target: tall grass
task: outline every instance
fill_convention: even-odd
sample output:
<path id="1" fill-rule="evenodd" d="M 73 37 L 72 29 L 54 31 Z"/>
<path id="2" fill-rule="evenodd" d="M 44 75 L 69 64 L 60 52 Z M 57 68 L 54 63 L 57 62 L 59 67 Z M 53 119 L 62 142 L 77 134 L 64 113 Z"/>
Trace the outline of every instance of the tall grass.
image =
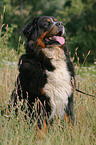
<path id="1" fill-rule="evenodd" d="M 1 39 L 0 58 L 1 58 L 0 65 L 0 110 L 4 110 L 6 110 L 2 117 L 2 112 L 3 111 L 1 111 L 0 116 L 0 145 L 14 145 L 12 144 L 21 145 L 36 145 L 34 144 L 41 145 L 68 145 L 66 144 L 75 145 L 95 145 L 96 143 L 96 98 L 81 94 L 75 91 L 74 92 L 74 107 L 75 123 L 73 128 L 70 127 L 68 123 L 63 120 L 61 123 L 60 120 L 55 120 L 54 118 L 54 122 L 52 126 L 48 126 L 47 133 L 47 134 L 44 133 L 37 130 L 35 122 L 31 125 L 26 121 L 24 119 L 24 115 L 23 113 L 20 109 L 18 117 L 15 116 L 14 108 L 11 108 L 11 113 L 7 108 L 9 100 L 10 100 L 10 96 L 14 87 L 14 83 L 18 74 L 17 63 L 19 58 L 18 54 L 14 50 L 10 50 L 7 45 L 7 40 L 5 36 L 3 35 L 0 39 Z M 85 66 L 80 67 L 79 60 L 78 58 L 78 63 L 74 64 L 76 75 L 76 87 L 83 91 L 84 91 L 90 94 L 96 95 L 96 67 L 94 63 L 91 67 L 91 65 L 88 67 L 83 67 Z M 18 43 L 18 47 L 21 45 L 23 49 L 23 44 Z M 3 23 L 1 27 L 0 31 L 2 29 L 3 25 Z M 75 55 L 77 56 L 77 52 Z"/>
<path id="2" fill-rule="evenodd" d="M 43 134 L 41 138 L 39 134 L 39 133 L 36 129 L 35 124 L 35 122 L 33 126 L 24 121 L 24 117 L 23 112 L 19 111 L 19 115 L 18 118 L 15 117 L 14 108 L 12 108 L 11 112 L 8 112 L 7 106 L 10 98 L 11 93 L 14 87 L 14 82 L 16 79 L 17 73 L 18 75 L 17 67 L 14 63 L 10 66 L 7 62 L 3 62 L 1 67 L 0 76 L 0 106 L 2 110 L 6 109 L 6 111 L 4 115 L 0 117 L 0 121 L 1 123 L 0 127 L 1 133 L 1 143 L 2 145 L 11 144 L 24 144 L 28 145 L 35 144 L 49 144 L 47 145 L 54 144 L 60 145 L 63 144 L 83 144 L 87 145 L 91 144 L 95 144 L 96 122 L 96 99 L 76 92 L 74 92 L 74 106 L 75 124 L 73 128 L 69 128 L 71 127 L 65 122 L 61 122 L 60 124 L 60 119 L 58 122 L 54 120 L 53 126 L 49 126 L 47 131 L 47 135 Z M 91 70 L 95 70 L 95 66 L 91 66 L 93 67 L 79 68 L 77 66 L 75 70 L 77 74 L 76 81 L 77 79 L 77 88 L 87 92 L 87 93 L 94 94 L 95 96 L 96 88 L 96 78 L 95 71 Z"/>

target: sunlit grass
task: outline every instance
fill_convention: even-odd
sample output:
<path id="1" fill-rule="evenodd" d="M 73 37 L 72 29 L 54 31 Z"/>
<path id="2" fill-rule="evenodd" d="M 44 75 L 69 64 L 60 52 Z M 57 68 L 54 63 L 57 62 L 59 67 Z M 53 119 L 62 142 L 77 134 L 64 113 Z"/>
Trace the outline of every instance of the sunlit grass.
<path id="1" fill-rule="evenodd" d="M 24 119 L 24 114 L 20 109 L 18 118 L 16 118 L 14 110 L 14 108 L 11 108 L 11 112 L 9 112 L 7 108 L 9 100 L 10 100 L 10 96 L 14 87 L 14 85 L 16 78 L 18 74 L 17 65 L 17 61 L 13 62 L 12 61 L 10 62 L 3 59 L 2 61 L 1 59 L 0 81 L 0 109 L 2 110 L 6 109 L 6 111 L 3 116 L 1 114 L 0 117 L 0 133 L 1 143 L 2 145 L 11 144 L 18 144 L 32 145 L 36 144 L 40 145 L 44 144 L 49 145 L 53 144 L 56 145 L 62 145 L 73 144 L 71 145 L 77 144 L 75 145 L 82 144 L 88 145 L 93 144 L 95 144 L 96 138 L 95 139 L 96 129 L 96 102 L 96 98 L 92 98 L 92 97 L 75 92 L 74 93 L 74 107 L 75 123 L 73 128 L 70 127 L 68 123 L 58 121 L 54 120 L 53 126 L 49 126 L 47 130 L 47 134 L 42 133 L 40 134 L 36 127 L 36 124 L 31 125 L 27 122 Z M 89 67 L 78 67 L 75 64 L 76 80 L 77 84 L 76 87 L 90 94 L 91 94 L 95 95 L 96 91 L 96 75 L 95 70 L 96 72 L 96 66 L 94 65 L 93 65 Z M 14 56 L 18 58 L 15 59 L 18 60 L 19 56 Z"/>

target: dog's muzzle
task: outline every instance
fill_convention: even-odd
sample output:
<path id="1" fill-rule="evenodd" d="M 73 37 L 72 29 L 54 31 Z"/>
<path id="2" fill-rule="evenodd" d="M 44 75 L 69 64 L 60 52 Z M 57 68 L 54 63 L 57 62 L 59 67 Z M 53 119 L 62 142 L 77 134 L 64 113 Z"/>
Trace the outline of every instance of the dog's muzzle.
<path id="1" fill-rule="evenodd" d="M 62 31 L 62 35 L 60 36 L 64 36 L 65 34 L 65 29 L 63 25 L 63 23 L 58 21 L 59 22 L 54 22 L 53 20 L 51 28 L 50 27 L 50 31 L 55 25 L 58 29 L 58 33 L 60 31 Z"/>

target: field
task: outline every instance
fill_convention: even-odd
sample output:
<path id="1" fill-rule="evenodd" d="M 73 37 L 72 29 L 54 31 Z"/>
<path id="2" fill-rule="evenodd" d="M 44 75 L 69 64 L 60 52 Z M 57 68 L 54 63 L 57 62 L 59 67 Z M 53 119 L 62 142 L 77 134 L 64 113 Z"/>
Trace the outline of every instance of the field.
<path id="1" fill-rule="evenodd" d="M 66 144 L 75 145 L 95 145 L 96 143 L 96 98 L 86 95 L 74 91 L 74 109 L 75 123 L 73 128 L 70 127 L 68 123 L 64 121 L 60 122 L 60 120 L 54 120 L 53 126 L 49 126 L 47 130 L 47 134 L 40 132 L 36 129 L 35 123 L 34 121 L 34 125 L 29 125 L 28 122 L 24 121 L 23 112 L 20 111 L 19 114 L 18 118 L 15 117 L 14 109 L 13 107 L 10 113 L 7 108 L 11 93 L 14 87 L 14 83 L 18 74 L 17 64 L 19 57 L 15 51 L 13 50 L 8 51 L 5 47 L 4 49 L 1 49 L 0 56 L 1 61 L 0 62 L 0 110 L 6 110 L 4 114 L 2 116 L 0 112 L 0 145 L 36 145 L 68 145 Z M 78 64 L 74 64 L 75 68 L 76 78 L 76 87 L 83 91 L 88 93 L 91 94 L 96 95 L 96 64 L 95 64 L 85 67 Z"/>

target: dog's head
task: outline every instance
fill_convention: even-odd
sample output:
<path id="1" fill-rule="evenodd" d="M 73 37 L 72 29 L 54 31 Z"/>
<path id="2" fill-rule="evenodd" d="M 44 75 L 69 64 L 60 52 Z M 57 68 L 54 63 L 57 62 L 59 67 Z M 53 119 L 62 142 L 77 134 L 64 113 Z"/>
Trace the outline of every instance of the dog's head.
<path id="1" fill-rule="evenodd" d="M 26 26 L 23 30 L 24 35 L 27 37 L 28 41 L 32 40 L 32 42 L 36 42 L 40 47 L 45 47 L 47 45 L 60 45 L 64 44 L 65 40 L 63 37 L 65 33 L 65 29 L 62 22 L 58 21 L 54 17 L 50 16 L 42 16 L 40 17 L 34 18 L 31 22 L 31 23 Z"/>

